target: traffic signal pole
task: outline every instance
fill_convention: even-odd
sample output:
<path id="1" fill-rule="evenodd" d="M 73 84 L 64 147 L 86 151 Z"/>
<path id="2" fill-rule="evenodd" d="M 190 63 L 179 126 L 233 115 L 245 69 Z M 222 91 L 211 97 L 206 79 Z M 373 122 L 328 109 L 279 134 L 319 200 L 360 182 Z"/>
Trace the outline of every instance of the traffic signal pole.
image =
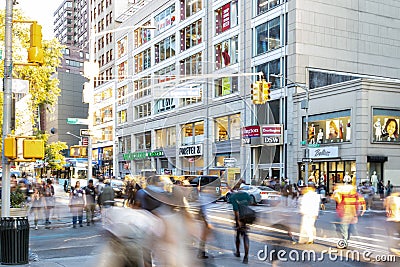
<path id="1" fill-rule="evenodd" d="M 2 195 L 1 197 L 2 201 L 1 216 L 6 217 L 10 216 L 10 184 L 11 186 L 10 177 L 10 163 L 4 153 L 5 138 L 11 133 L 11 124 L 12 102 L 12 66 L 13 68 L 12 59 L 12 28 L 13 6 L 13 0 L 6 0 L 5 23 L 5 47 L 4 70 L 3 95 L 3 113 L 2 142 L 3 146 L 2 155 Z"/>

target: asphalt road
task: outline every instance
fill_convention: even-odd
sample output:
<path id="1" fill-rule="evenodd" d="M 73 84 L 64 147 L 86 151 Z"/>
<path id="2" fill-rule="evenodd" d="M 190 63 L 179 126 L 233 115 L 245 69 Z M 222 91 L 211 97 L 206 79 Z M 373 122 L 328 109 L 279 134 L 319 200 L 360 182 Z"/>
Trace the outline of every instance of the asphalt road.
<path id="1" fill-rule="evenodd" d="M 385 227 L 385 218 L 382 210 L 374 210 L 361 217 L 357 226 L 358 233 L 350 239 L 348 250 L 336 250 L 336 244 L 338 240 L 333 223 L 335 216 L 333 203 L 329 203 L 326 211 L 321 211 L 316 224 L 318 237 L 314 244 L 294 244 L 287 234 L 289 228 L 297 238 L 301 219 L 297 208 L 283 206 L 271 207 L 264 205 L 258 205 L 254 207 L 258 213 L 258 221 L 250 227 L 250 249 L 249 266 L 268 266 L 272 264 L 270 252 L 274 250 L 280 253 L 282 259 L 276 263 L 280 266 L 335 266 L 397 266 L 400 258 L 389 257 L 387 246 L 387 239 Z M 46 229 L 42 226 L 37 230 L 30 229 L 30 247 L 32 252 L 38 255 L 38 266 L 76 266 L 76 260 L 80 261 L 83 266 L 111 266 L 115 258 L 110 245 L 110 237 L 98 217 L 94 225 L 73 229 L 67 204 L 67 196 L 61 191 L 57 191 L 57 208 L 53 212 L 51 229 Z M 233 215 L 231 205 L 223 202 L 218 202 L 207 205 L 207 216 L 213 227 L 211 236 L 208 241 L 206 247 L 209 258 L 205 260 L 196 260 L 195 266 L 242 266 L 241 259 L 233 257 L 234 245 Z M 194 239 L 186 243 L 189 252 L 195 257 L 197 250 L 198 240 Z M 176 235 L 180 235 L 180 229 L 176 229 Z M 154 266 L 163 266 L 155 261 Z M 197 210 L 190 210 L 195 214 Z M 68 264 L 68 260 L 75 263 Z"/>

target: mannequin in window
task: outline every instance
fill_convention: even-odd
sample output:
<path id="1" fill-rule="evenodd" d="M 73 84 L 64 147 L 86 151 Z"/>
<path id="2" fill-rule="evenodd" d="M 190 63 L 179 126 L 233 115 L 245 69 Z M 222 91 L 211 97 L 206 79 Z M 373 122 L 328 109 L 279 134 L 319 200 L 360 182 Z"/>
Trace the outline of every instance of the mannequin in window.
<path id="1" fill-rule="evenodd" d="M 309 142 L 307 143 L 311 144 L 314 144 L 315 142 L 315 128 L 313 123 L 309 128 L 309 131 L 308 136 Z"/>
<path id="2" fill-rule="evenodd" d="M 343 122 L 344 121 L 340 120 L 339 125 L 339 136 L 340 142 L 343 142 Z"/>
<path id="3" fill-rule="evenodd" d="M 222 56 L 224 61 L 224 66 L 229 66 L 230 64 L 230 58 L 228 44 L 226 43 L 225 42 L 224 49 L 222 52 Z"/>
<path id="4" fill-rule="evenodd" d="M 346 172 L 344 177 L 343 178 L 343 182 L 347 184 L 351 184 L 352 183 L 352 179 L 349 174 L 350 173 Z"/>
<path id="5" fill-rule="evenodd" d="M 317 136 L 317 143 L 320 144 L 323 142 L 323 137 L 324 135 L 323 130 L 324 129 L 320 128 Z"/>
<path id="6" fill-rule="evenodd" d="M 346 141 L 350 141 L 351 137 L 351 123 L 349 119 L 348 122 L 346 126 Z"/>
<path id="7" fill-rule="evenodd" d="M 374 122 L 375 134 L 375 141 L 382 141 L 382 127 L 381 122 L 379 117 L 375 123 Z"/>
<path id="8" fill-rule="evenodd" d="M 373 170 L 373 174 L 371 176 L 371 183 L 374 188 L 376 193 L 378 192 L 378 177 L 375 170 L 374 172 Z"/>

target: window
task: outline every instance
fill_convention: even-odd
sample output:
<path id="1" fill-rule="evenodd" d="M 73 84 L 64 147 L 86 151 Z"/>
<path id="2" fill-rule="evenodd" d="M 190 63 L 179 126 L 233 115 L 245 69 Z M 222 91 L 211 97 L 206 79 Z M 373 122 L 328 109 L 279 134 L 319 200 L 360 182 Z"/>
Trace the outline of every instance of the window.
<path id="1" fill-rule="evenodd" d="M 126 84 L 125 86 L 118 88 L 118 106 L 125 104 L 129 103 L 128 102 L 128 97 L 124 97 L 128 95 L 128 88 Z"/>
<path id="2" fill-rule="evenodd" d="M 151 149 L 151 132 L 150 131 L 136 135 L 135 136 L 136 146 L 136 150 L 146 150 Z"/>
<path id="3" fill-rule="evenodd" d="M 215 58 L 216 64 L 214 68 L 219 69 L 223 68 L 232 64 L 238 63 L 238 36 L 236 36 L 232 38 L 216 45 L 215 46 Z"/>
<path id="4" fill-rule="evenodd" d="M 176 46 L 175 39 L 175 35 L 173 35 L 156 44 L 155 45 L 155 63 L 159 63 L 171 57 L 175 56 L 175 44 Z"/>
<path id="5" fill-rule="evenodd" d="M 135 60 L 135 72 L 138 73 L 150 67 L 151 67 L 151 53 L 150 48 L 134 56 Z"/>
<path id="6" fill-rule="evenodd" d="M 122 110 L 118 112 L 118 124 L 125 123 L 127 122 L 127 110 L 125 109 L 126 110 Z"/>
<path id="7" fill-rule="evenodd" d="M 138 119 L 150 116 L 151 114 L 151 104 L 149 101 L 148 103 L 140 104 L 142 105 L 135 106 L 135 119 Z"/>
<path id="8" fill-rule="evenodd" d="M 135 46 L 133 47 L 137 48 L 151 40 L 151 29 L 143 28 L 144 27 L 140 27 L 134 31 L 134 34 Z M 146 23 L 141 26 L 150 26 L 150 21 Z"/>
<path id="9" fill-rule="evenodd" d="M 374 142 L 384 142 L 395 143 L 400 144 L 399 136 L 400 114 L 400 110 L 379 109 L 373 108 L 373 121 L 371 122 L 372 128 L 371 132 L 373 133 L 372 140 Z"/>
<path id="10" fill-rule="evenodd" d="M 168 127 L 170 128 L 159 129 L 161 130 L 156 130 L 156 148 L 172 147 L 176 145 L 176 127 Z"/>
<path id="11" fill-rule="evenodd" d="M 308 144 L 338 143 L 343 142 L 351 142 L 351 131 L 350 110 L 345 110 L 343 111 L 335 112 L 310 116 L 309 115 L 308 131 L 303 131 L 303 140 L 305 140 L 305 133 L 307 132 Z M 303 118 L 303 129 L 305 129 L 305 118 Z"/>
<path id="12" fill-rule="evenodd" d="M 185 60 L 180 61 L 180 74 L 183 75 L 195 75 L 202 74 L 202 53 L 200 52 L 198 53 L 193 55 L 189 57 L 184 59 Z"/>
<path id="13" fill-rule="evenodd" d="M 135 80 L 134 83 L 134 98 L 135 100 L 147 96 L 151 94 L 151 80 L 150 76 L 146 76 L 148 77 L 143 77 L 138 80 Z"/>
<path id="14" fill-rule="evenodd" d="M 183 20 L 189 17 L 202 10 L 202 0 L 180 0 L 181 18 L 181 20 Z"/>
<path id="15" fill-rule="evenodd" d="M 201 143 L 204 141 L 204 123 L 205 122 L 201 121 L 199 122 L 191 123 L 183 125 L 182 128 L 182 144 L 184 145 L 188 145 L 192 144 Z"/>
<path id="16" fill-rule="evenodd" d="M 127 36 L 125 36 L 125 37 L 117 42 L 118 52 L 117 50 L 118 58 L 119 58 L 125 55 L 126 55 L 127 49 L 128 48 L 127 45 Z"/>
<path id="17" fill-rule="evenodd" d="M 281 63 L 281 59 L 278 59 L 271 61 L 258 66 L 256 66 L 255 71 L 258 72 L 263 72 L 264 76 L 268 78 L 267 81 L 271 83 L 271 89 L 276 89 L 281 87 L 281 79 L 279 78 L 272 77 L 270 76 L 271 74 L 280 75 L 281 71 L 280 70 Z"/>
<path id="18" fill-rule="evenodd" d="M 224 5 L 216 10 L 215 11 L 215 23 L 216 35 L 217 35 L 230 29 L 236 26 L 237 26 L 238 20 L 238 4 L 236 0 L 231 2 Z"/>
<path id="19" fill-rule="evenodd" d="M 202 41 L 202 21 L 201 19 L 197 21 L 186 27 L 180 31 L 181 40 L 180 41 L 180 47 L 181 51 L 184 51 L 192 47 L 201 43 Z"/>
<path id="20" fill-rule="evenodd" d="M 271 9 L 279 5 L 283 2 L 285 2 L 282 0 L 257 0 L 257 15 L 259 15 L 266 12 Z"/>
<path id="21" fill-rule="evenodd" d="M 156 28 L 155 33 L 156 36 L 167 30 L 173 26 L 176 20 L 175 9 L 175 5 L 174 4 L 157 15 L 156 15 L 154 19 Z"/>
<path id="22" fill-rule="evenodd" d="M 123 62 L 119 64 L 118 65 L 118 81 L 121 81 L 125 79 L 127 75 L 128 70 L 127 69 L 127 61 L 126 61 L 124 62 Z"/>
<path id="23" fill-rule="evenodd" d="M 256 33 L 255 40 L 256 38 L 255 47 L 255 54 L 256 56 L 267 52 L 280 47 L 281 46 L 280 41 L 280 17 L 278 17 L 266 23 L 260 25 L 255 28 L 255 35 Z"/>
<path id="24" fill-rule="evenodd" d="M 241 127 L 240 118 L 240 114 L 235 114 L 233 115 L 221 117 L 215 119 L 215 127 L 216 131 L 215 136 L 215 141 L 217 142 L 236 139 L 240 139 L 240 131 Z"/>
<path id="25" fill-rule="evenodd" d="M 155 72 L 156 80 L 154 80 L 158 83 L 162 83 L 171 80 L 175 79 L 177 72 L 176 74 L 176 70 L 175 65 L 171 65 L 167 67 Z"/>
<path id="26" fill-rule="evenodd" d="M 108 106 L 106 107 L 105 107 L 100 110 L 102 121 L 103 123 L 108 122 L 113 120 L 113 111 L 112 106 Z"/>
<path id="27" fill-rule="evenodd" d="M 224 78 L 220 78 L 214 81 L 215 89 L 215 96 L 217 97 L 227 95 L 238 92 L 238 77 L 226 77 Z"/>

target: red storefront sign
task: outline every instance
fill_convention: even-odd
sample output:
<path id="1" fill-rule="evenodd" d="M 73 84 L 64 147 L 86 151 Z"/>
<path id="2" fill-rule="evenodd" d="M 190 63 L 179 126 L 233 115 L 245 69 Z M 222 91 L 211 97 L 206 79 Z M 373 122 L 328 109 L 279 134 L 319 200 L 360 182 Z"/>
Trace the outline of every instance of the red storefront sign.
<path id="1" fill-rule="evenodd" d="M 262 135 L 263 136 L 277 136 L 282 135 L 282 126 L 278 124 L 276 125 L 264 125 L 261 127 Z"/>
<path id="2" fill-rule="evenodd" d="M 256 125 L 254 126 L 247 126 L 242 128 L 242 136 L 243 138 L 260 137 L 260 126 Z"/>
<path id="3" fill-rule="evenodd" d="M 226 31 L 226 30 L 230 29 L 230 3 L 226 4 L 222 7 L 222 32 Z"/>

